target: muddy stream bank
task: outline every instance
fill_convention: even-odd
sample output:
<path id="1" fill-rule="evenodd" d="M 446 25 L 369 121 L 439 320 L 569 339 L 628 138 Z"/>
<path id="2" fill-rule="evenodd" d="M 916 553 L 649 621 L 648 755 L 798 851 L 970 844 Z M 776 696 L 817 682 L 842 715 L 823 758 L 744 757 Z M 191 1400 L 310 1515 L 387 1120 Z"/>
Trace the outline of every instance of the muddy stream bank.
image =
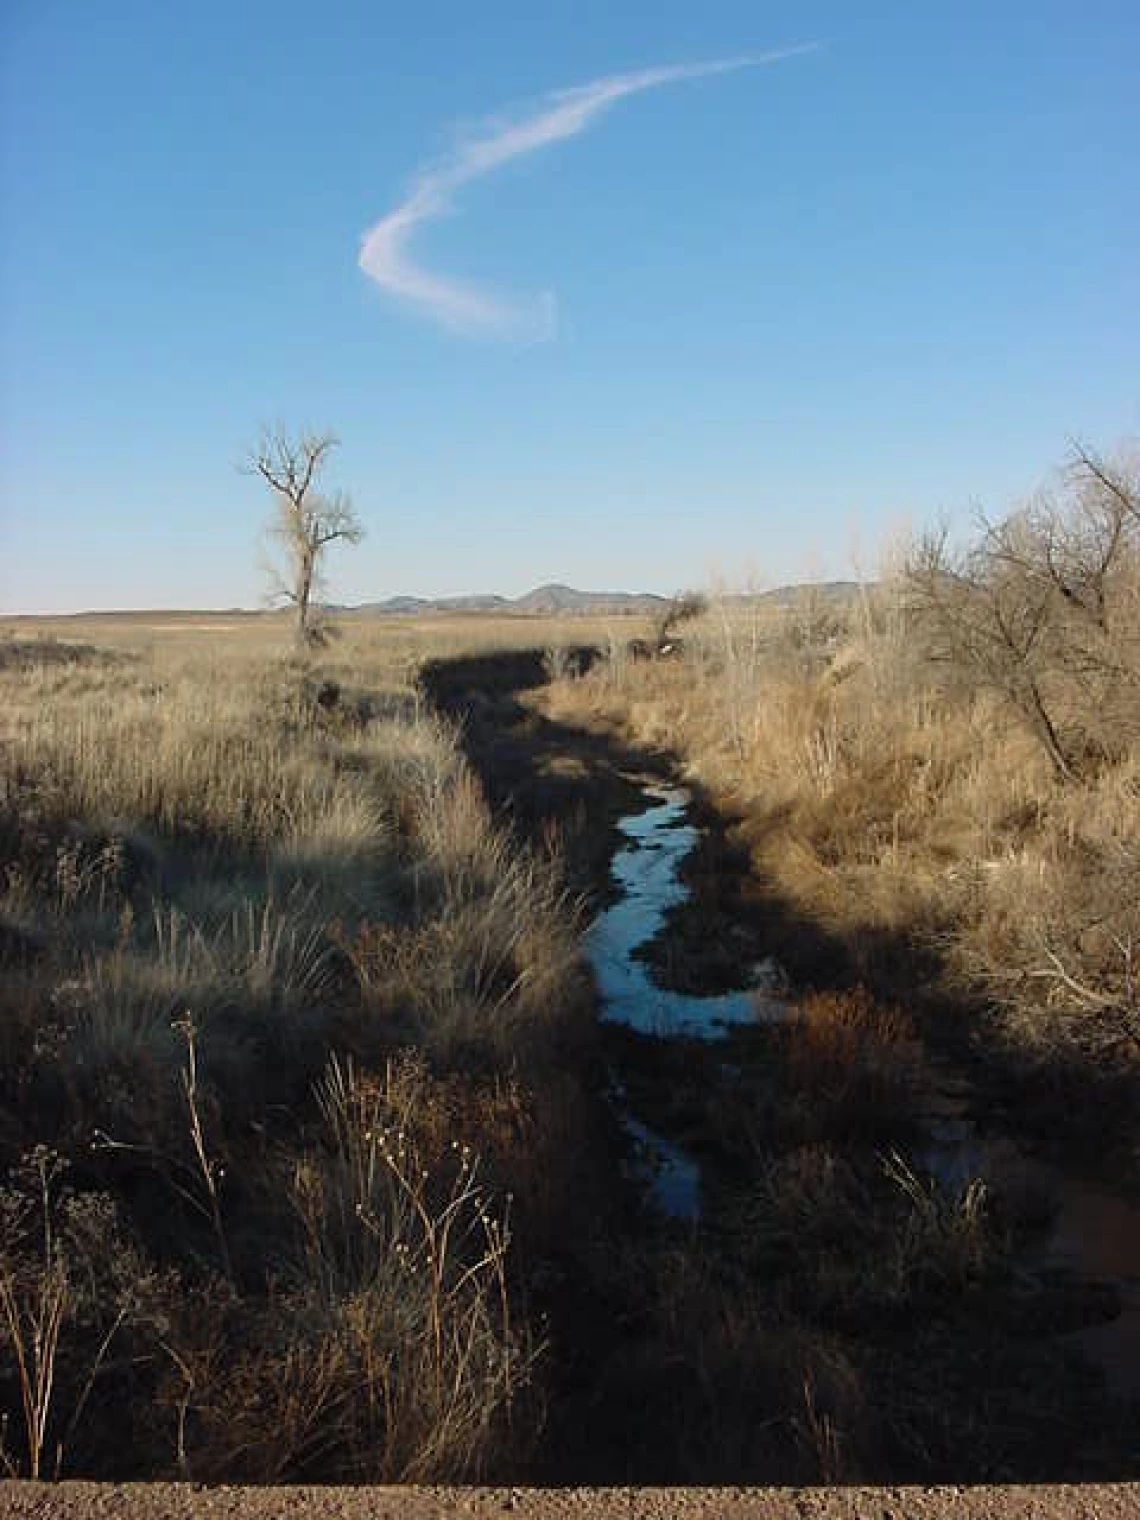
<path id="1" fill-rule="evenodd" d="M 613 1125 L 614 1191 L 592 1242 L 578 1242 L 552 1271 L 566 1290 L 551 1297 L 552 1349 L 572 1366 L 555 1397 L 551 1425 L 574 1426 L 551 1436 L 551 1474 L 561 1481 L 1003 1480 L 1117 1478 L 1140 1474 L 1140 1207 L 1101 1178 L 1092 1181 L 1039 1158 L 995 1119 L 970 1073 L 932 1050 L 907 1020 L 842 983 L 843 953 L 813 926 L 796 922 L 785 904 L 740 893 L 742 865 L 718 837 L 716 813 L 680 781 L 676 759 L 551 721 L 532 698 L 546 680 L 541 655 L 532 652 L 443 663 L 425 672 L 425 688 L 440 709 L 462 723 L 467 751 L 495 805 L 523 836 L 539 841 L 558 831 L 573 886 L 592 903 L 583 943 L 599 992 L 598 1094 Z M 702 851 L 716 866 L 699 878 Z"/>

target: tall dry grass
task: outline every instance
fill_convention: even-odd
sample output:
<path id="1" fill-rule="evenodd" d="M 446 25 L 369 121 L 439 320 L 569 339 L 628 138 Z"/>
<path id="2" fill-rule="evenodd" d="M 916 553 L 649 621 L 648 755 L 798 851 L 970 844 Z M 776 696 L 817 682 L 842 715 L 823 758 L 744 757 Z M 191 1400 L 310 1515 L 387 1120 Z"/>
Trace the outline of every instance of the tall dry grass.
<path id="1" fill-rule="evenodd" d="M 424 637 L 354 629 L 315 667 L 280 658 L 243 627 L 214 638 L 180 627 L 168 634 L 131 628 L 102 643 L 21 637 L 0 648 L 0 1173 L 0 1455 L 15 1473 L 456 1480 L 520 1467 L 539 1406 L 528 1390 L 537 1344 L 528 1327 L 528 1261 L 513 1248 L 504 1197 L 515 1192 L 529 1251 L 536 1252 L 572 1181 L 552 1159 L 578 1121 L 573 1078 L 589 1008 L 558 859 L 526 854 L 496 827 L 450 728 L 427 711 L 414 682 Z"/>

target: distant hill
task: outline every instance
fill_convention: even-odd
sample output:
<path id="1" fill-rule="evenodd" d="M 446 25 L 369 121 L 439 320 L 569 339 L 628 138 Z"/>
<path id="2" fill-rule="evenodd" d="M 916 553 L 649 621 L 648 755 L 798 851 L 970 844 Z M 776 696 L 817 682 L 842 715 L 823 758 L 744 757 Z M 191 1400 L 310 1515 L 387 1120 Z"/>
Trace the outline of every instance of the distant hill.
<path id="1" fill-rule="evenodd" d="M 802 603 L 808 596 L 836 606 L 848 605 L 862 588 L 871 589 L 872 583 L 860 582 L 852 580 L 839 580 L 823 582 L 809 582 L 786 585 L 758 593 L 731 594 L 721 599 L 730 603 L 742 604 L 759 603 L 777 604 L 782 607 L 792 607 Z"/>
<path id="2" fill-rule="evenodd" d="M 525 616 L 576 615 L 655 615 L 668 604 L 669 598 L 652 593 L 617 591 L 582 591 L 560 583 L 547 583 L 513 599 L 489 592 L 433 598 L 404 595 L 353 605 L 322 603 L 322 609 L 328 613 L 353 616 L 410 616 L 452 613 L 490 613 Z M 840 607 L 852 603 L 861 589 L 874 589 L 874 584 L 845 580 L 784 585 L 764 592 L 716 594 L 712 600 L 738 606 L 766 604 L 790 609 L 803 604 L 806 598 Z M 104 610 L 46 615 L 39 621 L 128 620 L 148 625 L 161 618 L 165 623 L 184 622 L 189 626 L 216 617 L 251 620 L 285 616 L 281 609 L 232 608 L 194 609 Z M 0 617 L 19 622 L 23 615 L 0 613 Z"/>
<path id="3" fill-rule="evenodd" d="M 579 591 L 566 585 L 551 583 L 513 599 L 494 594 L 477 594 L 429 599 L 404 595 L 339 610 L 372 616 L 411 616 L 429 613 L 467 612 L 496 612 L 531 616 L 546 615 L 608 614 L 617 615 L 649 614 L 665 605 L 668 598 L 649 593 Z"/>
<path id="4" fill-rule="evenodd" d="M 396 596 L 382 601 L 365 603 L 352 607 L 343 607 L 336 610 L 372 615 L 414 615 L 435 612 L 509 611 L 512 605 L 508 598 L 493 594 L 471 594 L 431 599 L 405 595 Z"/>
<path id="5" fill-rule="evenodd" d="M 668 599 L 651 593 L 599 592 L 579 591 L 562 584 L 553 583 L 539 587 L 516 600 L 513 604 L 515 610 L 532 614 L 617 613 L 650 613 L 666 604 Z"/>
<path id="6" fill-rule="evenodd" d="M 548 583 L 514 599 L 491 593 L 432 598 L 403 595 L 352 606 L 327 609 L 364 616 L 414 616 L 423 614 L 488 612 L 522 616 L 627 615 L 651 616 L 665 607 L 670 599 L 653 593 L 617 591 L 582 591 L 560 583 Z M 802 603 L 806 596 L 837 607 L 849 604 L 859 591 L 859 582 L 844 580 L 785 585 L 764 592 L 731 594 L 719 599 L 737 606 L 768 604 L 790 609 Z"/>

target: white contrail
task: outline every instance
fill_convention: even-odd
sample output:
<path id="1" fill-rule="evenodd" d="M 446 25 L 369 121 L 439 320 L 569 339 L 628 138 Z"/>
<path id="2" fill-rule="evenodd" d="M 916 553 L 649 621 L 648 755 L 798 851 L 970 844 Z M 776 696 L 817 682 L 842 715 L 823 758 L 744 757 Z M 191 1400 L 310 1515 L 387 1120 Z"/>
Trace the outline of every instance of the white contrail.
<path id="1" fill-rule="evenodd" d="M 612 104 L 628 96 L 666 84 L 768 64 L 814 50 L 819 44 L 809 43 L 781 50 L 700 64 L 663 67 L 606 77 L 585 85 L 548 94 L 530 116 L 509 122 L 489 121 L 441 163 L 420 173 L 408 198 L 364 233 L 359 258 L 360 268 L 382 288 L 419 306 L 424 312 L 455 332 L 537 341 L 554 335 L 555 301 L 550 293 L 528 302 L 508 301 L 464 283 L 431 273 L 417 265 L 408 251 L 411 238 L 417 226 L 446 212 L 456 189 L 517 157 L 578 134 Z"/>

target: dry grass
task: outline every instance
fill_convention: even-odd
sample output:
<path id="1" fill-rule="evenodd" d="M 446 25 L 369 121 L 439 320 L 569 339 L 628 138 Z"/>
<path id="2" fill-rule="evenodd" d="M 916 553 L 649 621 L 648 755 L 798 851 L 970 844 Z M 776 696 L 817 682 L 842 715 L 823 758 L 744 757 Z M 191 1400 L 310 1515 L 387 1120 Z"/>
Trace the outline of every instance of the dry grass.
<path id="1" fill-rule="evenodd" d="M 808 1113 L 813 1131 L 855 1133 L 861 1128 L 874 1136 L 920 1112 L 925 1088 L 922 1060 L 913 1028 L 898 1010 L 883 1008 L 861 989 L 851 993 L 817 993 L 802 1000 L 792 1012 L 782 1033 L 784 1054 L 783 1078 L 791 1110 Z"/>
<path id="2" fill-rule="evenodd" d="M 272 1313 L 263 1317 L 268 1343 L 255 1337 L 222 1362 L 208 1356 L 186 1363 L 198 1436 L 186 1449 L 186 1462 L 197 1475 L 267 1482 L 319 1477 L 372 1482 L 417 1481 L 444 1472 L 482 1473 L 509 1432 L 511 1411 L 530 1376 L 534 1355 L 525 1324 L 513 1325 L 507 1274 L 510 1228 L 480 1181 L 478 1156 L 457 1141 L 442 1154 L 426 1154 L 416 1110 L 428 1096 L 430 1077 L 415 1061 L 397 1062 L 373 1077 L 334 1057 L 316 1090 L 321 1126 L 314 1144 L 293 1161 L 284 1186 L 297 1226 Z"/>
<path id="3" fill-rule="evenodd" d="M 587 723 L 606 722 L 640 740 L 676 750 L 687 773 L 734 815 L 760 874 L 802 912 L 839 933 L 858 955 L 888 936 L 927 946 L 947 961 L 951 972 L 1005 1006 L 1020 1038 L 1047 1047 L 1073 1041 L 1140 1052 L 1134 960 L 1140 941 L 1140 788 L 1132 752 L 1100 758 L 1067 784 L 1060 784 L 1032 736 L 997 696 L 928 661 L 901 589 L 888 583 L 868 591 L 864 602 L 847 609 L 844 630 L 816 648 L 804 645 L 793 616 L 714 609 L 688 638 L 684 659 L 638 663 L 619 658 L 581 678 L 559 682 L 543 699 L 554 716 Z"/>
<path id="4" fill-rule="evenodd" d="M 538 1407 L 527 1390 L 537 1346 L 527 1326 L 527 1261 L 512 1250 L 504 1195 L 518 1194 L 522 1235 L 536 1251 L 573 1187 L 572 1169 L 551 1158 L 573 1152 L 576 1068 L 589 1006 L 558 859 L 527 855 L 496 828 L 450 729 L 425 709 L 414 680 L 421 660 L 467 638 L 464 628 L 354 626 L 313 668 L 279 656 L 275 619 L 88 621 L 55 638 L 23 629 L 0 647 L 0 1043 L 0 1166 L 7 1178 L 0 1250 L 0 1386 L 5 1460 L 13 1471 L 200 1477 L 469 1478 L 522 1461 Z M 114 1213 L 101 1241 L 81 1224 L 100 1209 Z M 479 631 L 493 647 L 518 635 L 507 627 Z"/>
<path id="5" fill-rule="evenodd" d="M 6 1460 L 14 1470 L 206 1478 L 456 1479 L 517 1473 L 542 1419 L 541 1338 L 531 1322 L 535 1270 L 571 1245 L 579 1263 L 594 1250 L 582 1076 L 591 1007 L 576 948 L 576 913 L 554 854 L 523 851 L 495 825 L 452 731 L 424 708 L 415 675 L 427 658 L 547 645 L 548 710 L 675 750 L 703 788 L 735 815 L 758 872 L 795 908 L 841 936 L 870 982 L 884 941 L 938 953 L 946 976 L 1000 1001 L 1021 1050 L 1082 1050 L 1093 1063 L 1134 1062 L 1138 774 L 1129 755 L 1108 753 L 1065 785 L 1000 697 L 930 663 L 902 595 L 884 585 L 848 609 L 712 607 L 671 660 L 632 657 L 633 624 L 493 619 L 350 623 L 313 670 L 275 655 L 288 632 L 273 618 L 90 620 L 0 659 L 0 1161 L 3 1165 L 0 1388 Z M 924 1097 L 910 1014 L 859 991 L 806 997 L 737 1086 L 691 1102 L 728 1182 L 691 1245 L 639 1247 L 589 1268 L 586 1297 L 625 1306 L 590 1405 L 624 1412 L 608 1477 L 628 1462 L 658 1476 L 808 1479 L 960 1473 L 981 1377 L 994 1400 L 996 1436 L 976 1430 L 971 1474 L 1002 1458 L 1035 1351 L 1008 1372 L 980 1325 L 1001 1295 L 1008 1248 L 1000 1213 L 978 1186 L 947 1192 L 899 1159 Z M 609 652 L 586 676 L 556 651 L 588 640 Z M 962 1316 L 961 1346 L 940 1322 Z M 1035 1386 L 1053 1399 L 1056 1367 Z"/>

